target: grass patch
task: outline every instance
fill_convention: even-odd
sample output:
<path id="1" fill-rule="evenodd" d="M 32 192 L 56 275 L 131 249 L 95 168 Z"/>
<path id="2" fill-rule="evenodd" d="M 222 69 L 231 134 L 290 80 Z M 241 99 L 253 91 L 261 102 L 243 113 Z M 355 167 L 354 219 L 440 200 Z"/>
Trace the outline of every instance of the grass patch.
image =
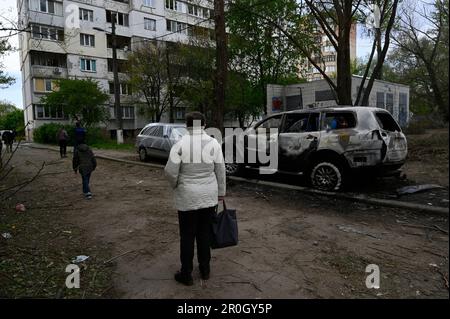
<path id="1" fill-rule="evenodd" d="M 90 145 L 91 147 L 100 149 L 119 150 L 130 151 L 134 151 L 135 147 L 134 144 L 130 143 L 119 144 L 114 140 L 111 140 L 107 141 L 98 141 L 91 144 Z"/>
<path id="2" fill-rule="evenodd" d="M 12 208 L 14 201 L 7 201 L 0 205 L 0 233 L 10 233 L 13 237 L 9 239 L 0 238 L 0 298 L 100 298 L 111 297 L 112 273 L 111 265 L 106 266 L 102 263 L 111 257 L 110 248 L 104 245 L 87 241 L 82 230 L 72 225 L 68 225 L 64 220 L 58 217 L 61 213 L 60 209 L 48 208 L 29 207 L 25 213 L 16 213 Z M 67 265 L 72 264 L 72 259 L 81 254 L 91 256 L 86 262 L 79 264 L 80 270 L 80 289 L 68 289 L 65 284 L 66 278 L 69 274 L 65 272 Z"/>
<path id="3" fill-rule="evenodd" d="M 413 160 L 422 161 L 439 161 L 448 162 L 449 156 L 449 149 L 448 145 L 449 141 L 449 134 L 448 130 L 444 129 L 437 129 L 435 130 L 427 130 L 424 134 L 416 135 L 407 135 L 408 145 L 408 155 L 409 159 Z"/>

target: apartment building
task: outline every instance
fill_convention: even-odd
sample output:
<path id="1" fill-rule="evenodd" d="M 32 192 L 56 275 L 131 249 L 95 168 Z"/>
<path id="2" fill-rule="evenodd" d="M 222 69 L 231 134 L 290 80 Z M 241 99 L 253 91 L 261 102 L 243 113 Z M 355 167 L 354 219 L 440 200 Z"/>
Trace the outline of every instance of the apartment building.
<path id="1" fill-rule="evenodd" d="M 68 119 L 62 110 L 49 110 L 40 101 L 42 96 L 56 89 L 55 81 L 62 78 L 95 79 L 104 90 L 110 94 L 109 104 L 104 106 L 110 109 L 111 118 L 105 129 L 113 132 L 118 128 L 114 106 L 114 94 L 111 28 L 112 14 L 116 15 L 116 30 L 118 47 L 117 54 L 118 59 L 123 127 L 125 133 L 131 133 L 148 123 L 148 119 L 140 116 L 137 108 L 133 103 L 133 93 L 129 86 L 122 66 L 133 49 L 147 40 L 156 39 L 173 42 L 187 42 L 192 34 L 190 26 L 212 29 L 212 2 L 207 0 L 66 0 L 17 0 L 20 28 L 29 27 L 30 32 L 24 32 L 19 35 L 25 122 L 30 124 L 26 133 L 28 140 L 32 140 L 34 129 L 45 123 L 51 122 L 68 123 Z M 175 110 L 175 115 L 178 120 L 184 120 L 185 108 L 181 106 Z M 161 121 L 168 121 L 166 114 Z"/>
<path id="2" fill-rule="evenodd" d="M 333 78 L 336 76 L 337 68 L 337 53 L 330 41 L 328 37 L 318 25 L 315 35 L 315 40 L 321 49 L 321 53 L 318 55 L 313 57 L 314 60 L 329 77 Z M 305 78 L 309 81 L 321 80 L 323 77 L 316 67 L 315 68 L 307 59 L 301 61 L 299 70 L 300 72 L 299 77 Z M 350 58 L 352 61 L 356 59 L 356 53 L 357 35 L 356 24 L 353 24 L 351 28 L 350 39 Z"/>

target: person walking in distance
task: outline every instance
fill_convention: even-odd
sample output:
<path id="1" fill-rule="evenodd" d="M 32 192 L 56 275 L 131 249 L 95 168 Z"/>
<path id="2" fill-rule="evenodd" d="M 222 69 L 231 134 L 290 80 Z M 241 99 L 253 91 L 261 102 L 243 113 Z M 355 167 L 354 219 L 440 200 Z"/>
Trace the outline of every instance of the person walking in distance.
<path id="1" fill-rule="evenodd" d="M 79 144 L 74 151 L 73 162 L 73 169 L 76 175 L 78 170 L 82 178 L 82 185 L 83 193 L 86 199 L 91 199 L 92 195 L 89 184 L 90 183 L 90 179 L 92 172 L 96 169 L 97 163 L 94 155 L 91 149 L 83 142 Z"/>
<path id="2" fill-rule="evenodd" d="M 65 130 L 63 126 L 58 132 L 57 136 L 58 142 L 60 149 L 60 154 L 61 158 L 67 157 L 66 153 L 67 149 L 67 145 L 69 137 L 69 136 L 66 130 Z"/>
<path id="3" fill-rule="evenodd" d="M 81 122 L 79 121 L 76 122 L 75 132 L 74 151 L 78 146 L 80 144 L 85 143 L 86 139 L 86 129 L 81 126 Z"/>
<path id="4" fill-rule="evenodd" d="M 174 191 L 175 205 L 178 211 L 180 239 L 180 249 L 181 269 L 175 275 L 176 281 L 188 286 L 193 285 L 192 273 L 193 269 L 194 247 L 195 241 L 197 245 L 197 257 L 201 278 L 205 280 L 209 279 L 211 254 L 210 249 L 210 238 L 212 224 L 218 201 L 223 200 L 226 190 L 225 164 L 220 144 L 204 131 L 205 121 L 204 115 L 196 111 L 186 115 L 186 124 L 188 131 L 171 149 L 169 159 L 165 167 L 165 175 Z"/>

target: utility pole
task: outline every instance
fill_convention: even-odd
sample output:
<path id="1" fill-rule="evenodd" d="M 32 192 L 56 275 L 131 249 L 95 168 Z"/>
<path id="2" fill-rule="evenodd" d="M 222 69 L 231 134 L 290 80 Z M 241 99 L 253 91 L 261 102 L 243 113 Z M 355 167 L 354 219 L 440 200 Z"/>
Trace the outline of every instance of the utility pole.
<path id="1" fill-rule="evenodd" d="M 224 0 L 214 0 L 215 29 L 216 45 L 216 70 L 215 93 L 215 111 L 213 115 L 216 127 L 223 132 L 223 121 L 225 105 L 225 93 L 227 73 L 227 44 L 225 24 Z"/>
<path id="2" fill-rule="evenodd" d="M 114 84 L 114 95 L 115 107 L 117 122 L 117 144 L 123 144 L 123 130 L 122 115 L 122 111 L 120 103 L 120 85 L 118 73 L 117 51 L 116 32 L 116 22 L 117 12 L 111 12 L 112 31 L 111 36 L 112 34 L 112 58 L 113 62 Z"/>

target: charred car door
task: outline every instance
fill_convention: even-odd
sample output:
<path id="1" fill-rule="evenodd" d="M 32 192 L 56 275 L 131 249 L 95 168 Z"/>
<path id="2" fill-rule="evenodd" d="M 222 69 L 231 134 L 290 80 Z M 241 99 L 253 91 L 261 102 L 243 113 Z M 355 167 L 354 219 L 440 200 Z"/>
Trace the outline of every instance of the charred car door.
<path id="1" fill-rule="evenodd" d="M 279 145 L 279 170 L 289 172 L 301 172 L 306 166 L 306 162 L 309 155 L 317 149 L 318 143 L 320 136 L 320 130 L 319 126 L 320 122 L 320 112 L 301 112 L 297 113 L 287 113 L 278 139 Z"/>
<path id="2" fill-rule="evenodd" d="M 245 136 L 245 161 L 248 166 L 260 166 L 266 164 L 261 161 L 263 157 L 263 153 L 270 154 L 270 149 L 277 147 L 279 130 L 282 118 L 281 114 L 272 116 L 260 122 L 247 132 Z"/>

